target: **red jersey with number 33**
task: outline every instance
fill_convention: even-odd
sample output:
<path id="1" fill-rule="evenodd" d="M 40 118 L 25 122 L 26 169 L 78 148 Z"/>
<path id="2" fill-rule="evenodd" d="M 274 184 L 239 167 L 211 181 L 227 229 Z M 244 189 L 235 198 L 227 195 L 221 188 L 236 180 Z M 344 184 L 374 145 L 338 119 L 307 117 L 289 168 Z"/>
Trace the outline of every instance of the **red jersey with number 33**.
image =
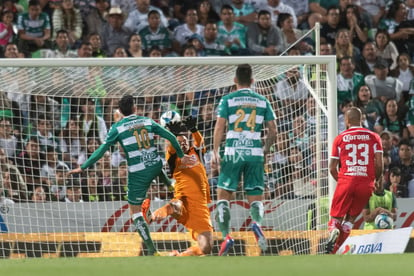
<path id="1" fill-rule="evenodd" d="M 383 152 L 382 143 L 379 135 L 367 129 L 359 127 L 351 127 L 338 135 L 335 139 L 333 144 L 331 158 L 338 159 L 340 160 L 340 167 L 338 176 L 339 178 L 346 177 L 351 177 L 356 180 L 361 179 L 363 182 L 368 180 L 373 181 L 375 178 L 375 153 L 379 152 Z"/>

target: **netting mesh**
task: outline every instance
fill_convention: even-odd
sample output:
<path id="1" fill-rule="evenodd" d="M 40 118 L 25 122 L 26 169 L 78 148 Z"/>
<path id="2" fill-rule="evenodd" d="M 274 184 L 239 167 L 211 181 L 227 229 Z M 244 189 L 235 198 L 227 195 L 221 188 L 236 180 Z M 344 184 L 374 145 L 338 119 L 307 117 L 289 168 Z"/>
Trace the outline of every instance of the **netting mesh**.
<path id="1" fill-rule="evenodd" d="M 140 241 L 129 218 L 126 199 L 127 168 L 122 150 L 117 146 L 112 147 L 96 165 L 80 176 L 68 177 L 65 172 L 81 165 L 104 140 L 117 115 L 118 101 L 122 95 L 131 94 L 135 97 L 138 113 L 159 121 L 161 114 L 169 110 L 176 110 L 183 119 L 191 115 L 197 117 L 198 128 L 205 138 L 207 149 L 204 159 L 208 175 L 213 202 L 210 207 L 214 229 L 218 231 L 214 216 L 218 172 L 210 163 L 217 106 L 222 96 L 234 91 L 234 80 L 235 65 L 180 64 L 179 59 L 176 65 L 123 66 L 105 65 L 59 67 L 55 65 L 49 67 L 47 61 L 41 66 L 22 66 L 17 59 L 15 66 L 0 67 L 0 149 L 1 157 L 0 208 L 0 223 L 2 235 L 0 246 L 0 257 L 44 256 L 48 252 L 43 245 L 59 247 L 52 253 L 58 256 L 76 255 L 81 256 L 114 256 L 143 254 Z M 231 227 L 237 243 L 230 255 L 316 254 L 323 232 L 306 231 L 310 229 L 319 229 L 326 223 L 327 207 L 324 200 L 327 194 L 327 158 L 328 142 L 327 95 L 329 80 L 325 64 L 296 63 L 274 64 L 270 59 L 268 64 L 255 64 L 250 58 L 255 78 L 254 89 L 269 99 L 277 116 L 278 132 L 266 172 L 265 215 L 263 226 L 269 245 L 267 252 L 260 252 L 250 228 L 249 208 L 243 190 L 238 191 L 232 203 L 232 216 Z M 184 234 L 185 228 L 171 218 L 151 225 L 157 247 L 161 250 L 184 250 L 192 239 Z M 171 199 L 172 195 L 160 179 L 155 179 L 148 193 L 153 201 L 153 210 Z M 215 245 L 212 254 L 216 254 L 221 236 L 217 231 Z M 164 140 L 158 139 L 158 148 L 162 155 L 165 149 Z M 110 237 L 97 232 L 112 232 Z M 32 250 L 33 242 L 38 242 L 39 246 Z M 126 236 L 118 232 L 132 232 Z M 65 249 L 68 243 L 73 250 Z"/>

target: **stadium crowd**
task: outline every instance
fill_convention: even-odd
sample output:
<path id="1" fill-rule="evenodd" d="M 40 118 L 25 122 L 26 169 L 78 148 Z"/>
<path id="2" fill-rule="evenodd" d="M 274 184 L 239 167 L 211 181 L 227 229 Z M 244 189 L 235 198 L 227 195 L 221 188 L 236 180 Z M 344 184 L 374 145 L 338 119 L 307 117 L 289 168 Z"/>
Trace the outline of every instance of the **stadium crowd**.
<path id="1" fill-rule="evenodd" d="M 414 197 L 414 64 L 414 0 L 399 1 L 373 0 L 213 0 L 209 1 L 113 0 L 19 0 L 3 0 L 0 9 L 0 55 L 5 58 L 66 58 L 210 56 L 297 55 L 315 55 L 315 41 L 312 35 L 305 35 L 317 22 L 321 23 L 320 55 L 336 55 L 338 62 L 337 82 L 338 114 L 338 131 L 344 130 L 343 115 L 352 105 L 361 108 L 365 117 L 364 126 L 380 134 L 384 149 L 384 185 L 399 197 Z M 122 150 L 116 147 L 107 152 L 94 169 L 90 169 L 80 177 L 68 177 L 66 173 L 84 162 L 105 139 L 107 132 L 114 120 L 113 116 L 118 99 L 105 97 L 107 88 L 96 80 L 89 89 L 74 83 L 72 90 L 91 89 L 90 98 L 46 96 L 41 85 L 36 93 L 20 93 L 11 73 L 3 70 L 0 77 L 10 85 L 0 88 L 0 197 L 15 202 L 63 201 L 67 202 L 125 200 L 127 169 Z M 301 68 L 291 68 L 274 86 L 271 101 L 279 119 L 277 141 L 274 146 L 267 198 L 313 198 L 316 192 L 312 173 L 315 169 L 315 102 L 304 83 Z M 216 106 L 221 96 L 231 91 L 230 87 L 217 90 L 178 95 L 172 100 L 161 96 L 137 98 L 139 113 L 157 120 L 163 111 L 176 109 L 185 117 L 192 115 L 198 117 L 198 128 L 206 138 L 206 144 L 211 151 Z M 151 198 L 168 199 L 168 189 L 155 182 L 150 191 Z M 210 185 L 214 190 L 217 173 L 210 165 L 208 153 L 205 157 Z M 400 176 L 399 183 L 389 177 L 389 170 L 398 166 Z M 126 80 L 130 76 L 118 76 Z M 60 77 L 53 76 L 52 82 Z"/>

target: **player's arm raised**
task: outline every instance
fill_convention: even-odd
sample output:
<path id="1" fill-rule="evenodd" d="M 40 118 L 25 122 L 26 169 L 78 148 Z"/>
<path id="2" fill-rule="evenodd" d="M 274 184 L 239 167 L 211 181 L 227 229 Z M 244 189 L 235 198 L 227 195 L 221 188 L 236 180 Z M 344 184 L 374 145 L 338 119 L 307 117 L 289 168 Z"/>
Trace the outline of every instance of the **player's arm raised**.
<path id="1" fill-rule="evenodd" d="M 197 150 L 201 149 L 204 154 L 206 150 L 204 143 L 204 139 L 202 135 L 199 131 L 197 127 L 197 120 L 195 117 L 191 116 L 188 116 L 183 122 L 186 128 L 191 131 L 193 139 L 194 139 L 194 145 Z"/>

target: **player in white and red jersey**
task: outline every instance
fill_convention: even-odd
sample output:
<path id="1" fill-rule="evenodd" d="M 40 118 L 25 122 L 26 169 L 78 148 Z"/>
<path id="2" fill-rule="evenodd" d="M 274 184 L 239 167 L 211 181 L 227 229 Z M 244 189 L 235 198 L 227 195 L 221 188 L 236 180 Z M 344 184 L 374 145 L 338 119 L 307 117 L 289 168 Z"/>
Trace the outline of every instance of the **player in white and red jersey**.
<path id="1" fill-rule="evenodd" d="M 337 251 L 349 235 L 356 217 L 359 215 L 368 202 L 375 185 L 382 185 L 383 161 L 383 152 L 381 140 L 378 134 L 362 127 L 362 114 L 359 108 L 353 107 L 345 113 L 345 122 L 347 129 L 338 135 L 335 139 L 333 144 L 329 167 L 331 174 L 337 183 L 331 206 L 330 215 L 331 217 L 328 223 L 328 229 L 330 236 L 326 245 L 326 253 L 333 254 Z"/>

